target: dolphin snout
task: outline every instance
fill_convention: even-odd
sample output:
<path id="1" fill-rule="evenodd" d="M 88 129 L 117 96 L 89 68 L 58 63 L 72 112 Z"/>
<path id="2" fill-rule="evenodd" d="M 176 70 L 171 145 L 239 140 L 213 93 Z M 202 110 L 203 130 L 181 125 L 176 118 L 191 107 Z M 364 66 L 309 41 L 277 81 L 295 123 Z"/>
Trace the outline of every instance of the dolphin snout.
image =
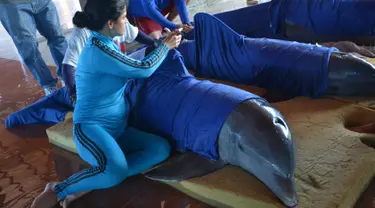
<path id="1" fill-rule="evenodd" d="M 294 180 L 295 158 L 295 154 L 294 141 L 292 137 L 287 123 L 279 111 L 278 111 L 264 99 L 250 99 L 240 104 L 236 108 L 230 115 L 223 126 L 222 130 L 219 137 L 219 152 L 222 159 L 233 165 L 238 166 L 252 174 L 260 180 L 288 207 L 292 207 L 297 204 Z"/>
<path id="2" fill-rule="evenodd" d="M 297 205 L 297 198 L 296 189 L 293 177 L 285 177 L 287 178 L 280 176 L 281 177 L 276 176 L 274 179 L 275 184 L 270 184 L 270 186 L 275 187 L 274 192 L 277 197 L 288 207 L 293 207 Z"/>

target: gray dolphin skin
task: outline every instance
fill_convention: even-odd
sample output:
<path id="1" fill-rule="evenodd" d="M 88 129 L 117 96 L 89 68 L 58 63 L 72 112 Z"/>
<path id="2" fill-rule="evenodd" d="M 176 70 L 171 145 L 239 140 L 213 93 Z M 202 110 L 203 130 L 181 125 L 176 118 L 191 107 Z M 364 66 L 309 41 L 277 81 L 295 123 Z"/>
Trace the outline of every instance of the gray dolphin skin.
<path id="1" fill-rule="evenodd" d="M 221 130 L 218 140 L 220 158 L 232 165 L 236 165 L 253 174 L 265 184 L 286 206 L 291 207 L 295 206 L 297 202 L 296 190 L 294 180 L 294 172 L 296 164 L 295 159 L 295 144 L 287 124 L 281 113 L 274 108 L 266 101 L 262 99 L 253 99 L 241 103 L 228 117 Z"/>
<path id="2" fill-rule="evenodd" d="M 375 86 L 375 66 L 370 63 L 364 59 L 358 57 L 352 54 L 346 53 L 337 52 L 333 52 L 330 57 L 328 77 L 328 85 L 325 94 L 328 96 L 375 96 L 375 88 L 370 86 Z"/>
<path id="3" fill-rule="evenodd" d="M 218 139 L 218 145 L 220 160 L 216 161 L 210 160 L 191 152 L 183 153 L 170 159 L 159 167 L 145 174 L 146 177 L 154 180 L 170 182 L 177 182 L 196 177 L 202 176 L 219 169 L 228 164 L 240 167 L 255 176 L 267 186 L 281 201 L 285 206 L 294 207 L 297 203 L 297 198 L 294 177 L 294 172 L 296 164 L 295 159 L 295 144 L 290 131 L 286 122 L 282 115 L 264 99 L 250 99 L 239 104 L 229 115 L 221 129 Z"/>

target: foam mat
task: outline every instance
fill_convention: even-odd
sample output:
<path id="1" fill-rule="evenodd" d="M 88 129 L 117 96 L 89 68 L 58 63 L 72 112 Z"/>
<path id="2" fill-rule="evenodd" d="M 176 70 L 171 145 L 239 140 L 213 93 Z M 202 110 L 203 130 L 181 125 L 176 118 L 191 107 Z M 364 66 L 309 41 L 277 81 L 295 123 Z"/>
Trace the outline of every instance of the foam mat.
<path id="1" fill-rule="evenodd" d="M 46 132 L 50 143 L 71 152 L 76 153 L 77 153 L 76 145 L 75 144 L 73 138 L 73 120 L 71 115 L 73 114 L 69 113 L 68 113 L 64 121 L 47 129 Z"/>

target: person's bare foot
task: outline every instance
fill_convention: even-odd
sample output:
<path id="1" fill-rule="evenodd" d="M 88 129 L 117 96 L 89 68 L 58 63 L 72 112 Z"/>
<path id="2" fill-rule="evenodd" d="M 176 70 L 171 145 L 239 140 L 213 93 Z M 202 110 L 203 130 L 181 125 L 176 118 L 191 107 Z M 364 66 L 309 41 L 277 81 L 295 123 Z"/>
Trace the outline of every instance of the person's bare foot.
<path id="1" fill-rule="evenodd" d="M 58 205 L 58 199 L 54 190 L 54 189 L 57 184 L 56 182 L 52 182 L 47 184 L 44 190 L 39 196 L 35 198 L 31 206 L 31 208 L 53 208 L 57 203 Z"/>
<path id="2" fill-rule="evenodd" d="M 72 194 L 68 196 L 61 202 L 60 201 L 60 205 L 64 208 L 68 208 L 68 205 L 79 198 L 90 192 L 91 191 L 86 191 L 88 192 L 83 192 L 75 194 Z"/>

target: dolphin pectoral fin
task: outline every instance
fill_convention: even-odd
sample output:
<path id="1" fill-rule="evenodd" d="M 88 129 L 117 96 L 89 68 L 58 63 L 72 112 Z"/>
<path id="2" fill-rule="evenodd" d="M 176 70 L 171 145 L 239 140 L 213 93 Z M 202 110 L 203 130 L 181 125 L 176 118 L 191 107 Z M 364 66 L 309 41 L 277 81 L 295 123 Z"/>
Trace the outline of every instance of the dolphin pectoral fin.
<path id="1" fill-rule="evenodd" d="M 207 159 L 193 152 L 185 152 L 187 153 L 182 153 L 171 158 L 162 164 L 158 167 L 145 174 L 146 177 L 153 180 L 168 182 L 177 182 L 196 177 L 202 176 L 215 171 L 224 167 L 227 164 L 221 160 L 215 161 Z"/>

